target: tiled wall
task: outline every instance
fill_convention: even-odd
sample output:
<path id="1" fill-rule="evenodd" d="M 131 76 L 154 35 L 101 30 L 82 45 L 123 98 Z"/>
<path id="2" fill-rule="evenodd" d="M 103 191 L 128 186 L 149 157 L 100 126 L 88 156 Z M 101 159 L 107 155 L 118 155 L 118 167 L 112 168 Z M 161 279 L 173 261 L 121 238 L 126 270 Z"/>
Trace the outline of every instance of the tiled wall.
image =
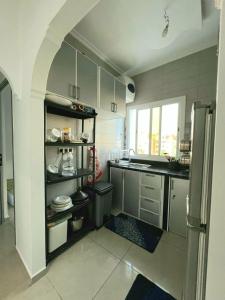
<path id="1" fill-rule="evenodd" d="M 107 180 L 107 161 L 111 158 L 111 154 L 114 152 L 120 152 L 118 151 L 124 148 L 124 122 L 125 122 L 123 118 L 114 119 L 110 119 L 102 118 L 99 116 L 97 117 L 96 126 L 96 143 L 97 155 L 100 162 L 101 167 L 103 171 L 103 175 L 101 179 L 102 180 Z"/>
<path id="2" fill-rule="evenodd" d="M 129 105 L 134 105 L 166 99 L 186 95 L 186 119 L 185 134 L 187 138 L 189 138 L 190 132 L 190 120 L 192 103 L 197 100 L 208 102 L 216 99 L 216 94 L 217 59 L 216 51 L 217 53 L 217 47 L 212 47 L 188 56 L 138 75 L 134 77 L 136 88 L 136 95 L 135 102 Z"/>

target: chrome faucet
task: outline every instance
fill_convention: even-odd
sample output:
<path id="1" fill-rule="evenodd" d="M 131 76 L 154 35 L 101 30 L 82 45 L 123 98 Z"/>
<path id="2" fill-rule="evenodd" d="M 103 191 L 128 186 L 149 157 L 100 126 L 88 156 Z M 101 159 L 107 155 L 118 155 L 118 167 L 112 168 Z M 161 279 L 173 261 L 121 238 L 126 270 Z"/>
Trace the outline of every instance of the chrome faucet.
<path id="1" fill-rule="evenodd" d="M 131 154 L 130 156 L 131 150 L 135 156 L 135 152 L 134 149 L 130 148 L 128 151 L 128 160 L 130 164 L 131 160 Z"/>

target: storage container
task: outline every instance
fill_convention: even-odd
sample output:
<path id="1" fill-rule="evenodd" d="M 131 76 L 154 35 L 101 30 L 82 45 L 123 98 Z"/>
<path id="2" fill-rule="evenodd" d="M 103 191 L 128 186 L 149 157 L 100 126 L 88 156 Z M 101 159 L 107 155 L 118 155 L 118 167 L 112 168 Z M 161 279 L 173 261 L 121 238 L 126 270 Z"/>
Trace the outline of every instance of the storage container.
<path id="1" fill-rule="evenodd" d="M 49 228 L 49 252 L 51 252 L 53 251 L 62 245 L 67 241 L 67 230 L 68 220 L 64 220 L 64 221 L 60 223 Z"/>

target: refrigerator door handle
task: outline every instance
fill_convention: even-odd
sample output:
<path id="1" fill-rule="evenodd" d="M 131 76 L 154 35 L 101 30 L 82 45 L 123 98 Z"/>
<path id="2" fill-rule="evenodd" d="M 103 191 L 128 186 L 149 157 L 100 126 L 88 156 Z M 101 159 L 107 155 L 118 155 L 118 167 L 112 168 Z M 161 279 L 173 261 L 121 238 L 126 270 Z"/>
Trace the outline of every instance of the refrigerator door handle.
<path id="1" fill-rule="evenodd" d="M 206 224 L 202 224 L 200 219 L 195 218 L 188 215 L 187 216 L 187 227 L 195 231 L 202 233 L 206 233 Z"/>

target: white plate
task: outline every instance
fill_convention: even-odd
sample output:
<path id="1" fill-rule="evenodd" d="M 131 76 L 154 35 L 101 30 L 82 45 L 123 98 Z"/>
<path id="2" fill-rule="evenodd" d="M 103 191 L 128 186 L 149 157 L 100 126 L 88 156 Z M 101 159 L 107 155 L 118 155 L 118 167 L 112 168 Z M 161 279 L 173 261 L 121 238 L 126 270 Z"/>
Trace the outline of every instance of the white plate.
<path id="1" fill-rule="evenodd" d="M 71 203 L 72 201 L 72 200 L 69 196 L 65 195 L 59 195 L 61 196 L 57 196 L 53 201 L 53 202 L 55 205 L 60 204 L 64 204 Z"/>
<path id="2" fill-rule="evenodd" d="M 52 101 L 50 102 L 54 102 L 54 103 L 66 106 L 70 106 L 72 105 L 72 101 L 60 95 L 48 93 L 46 93 L 46 99 Z"/>
<path id="3" fill-rule="evenodd" d="M 64 211 L 74 206 L 73 205 L 72 203 L 67 206 L 62 208 L 55 208 L 55 207 L 51 205 L 52 210 L 56 211 L 54 212 L 59 212 Z"/>

